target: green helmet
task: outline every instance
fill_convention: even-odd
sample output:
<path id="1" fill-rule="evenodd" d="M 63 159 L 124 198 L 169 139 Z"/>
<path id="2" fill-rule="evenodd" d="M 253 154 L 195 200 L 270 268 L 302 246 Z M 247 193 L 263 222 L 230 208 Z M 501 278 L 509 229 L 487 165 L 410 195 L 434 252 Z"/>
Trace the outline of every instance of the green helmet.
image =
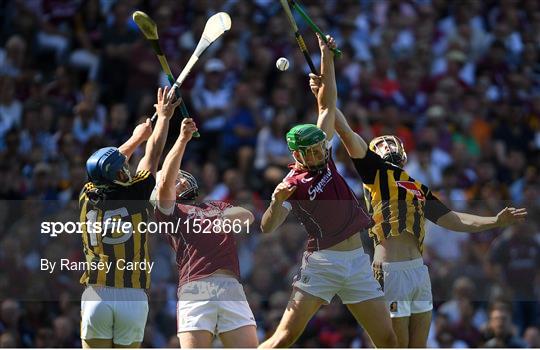
<path id="1" fill-rule="evenodd" d="M 314 145 L 326 139 L 326 136 L 324 132 L 314 124 L 302 124 L 294 127 L 289 130 L 286 135 L 286 138 L 289 149 L 293 151 L 303 151 L 301 150 Z"/>
<path id="2" fill-rule="evenodd" d="M 302 124 L 294 127 L 286 134 L 287 143 L 290 150 L 299 152 L 298 157 L 293 154 L 293 157 L 306 168 L 311 171 L 321 170 L 325 167 L 329 157 L 326 135 L 322 130 L 315 125 L 311 124 Z"/>

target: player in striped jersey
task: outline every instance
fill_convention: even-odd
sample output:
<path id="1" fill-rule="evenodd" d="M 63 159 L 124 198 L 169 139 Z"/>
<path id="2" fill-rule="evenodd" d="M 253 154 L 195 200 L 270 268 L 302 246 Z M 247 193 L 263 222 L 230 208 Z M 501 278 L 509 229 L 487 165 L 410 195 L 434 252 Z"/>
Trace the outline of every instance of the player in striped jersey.
<path id="1" fill-rule="evenodd" d="M 108 147 L 96 151 L 87 161 L 86 166 L 90 182 L 85 185 L 80 196 L 83 247 L 88 268 L 81 278 L 81 283 L 86 285 L 81 302 L 81 336 L 83 347 L 139 347 L 142 341 L 148 312 L 148 303 L 146 291 L 150 286 L 150 273 L 151 265 L 145 231 L 141 233 L 141 223 L 148 219 L 148 201 L 155 184 L 155 175 L 167 136 L 169 121 L 180 101 L 175 101 L 168 97 L 168 88 L 158 89 L 156 106 L 158 118 L 153 131 L 150 120 L 136 127 L 130 139 L 118 148 Z M 146 141 L 145 154 L 138 164 L 135 176 L 131 177 L 127 162 L 137 147 Z"/>
<path id="2" fill-rule="evenodd" d="M 370 142 L 369 147 L 363 139 L 351 129 L 341 111 L 336 109 L 335 127 L 364 184 L 364 191 L 367 208 L 376 223 L 369 230 L 370 237 L 374 240 L 375 246 L 373 269 L 384 290 L 394 329 L 398 338 L 398 347 L 426 347 L 431 320 L 432 300 L 431 287 L 428 270 L 422 259 L 423 242 L 425 233 L 424 222 L 426 218 L 435 223 L 452 231 L 467 232 L 477 232 L 509 225 L 525 218 L 527 214 L 526 209 L 506 208 L 493 217 L 484 217 L 451 211 L 434 195 L 428 187 L 409 176 L 403 168 L 407 158 L 402 142 L 395 136 L 390 135 L 377 137 Z M 321 82 L 319 77 L 311 76 L 310 85 L 313 93 L 317 94 Z"/>

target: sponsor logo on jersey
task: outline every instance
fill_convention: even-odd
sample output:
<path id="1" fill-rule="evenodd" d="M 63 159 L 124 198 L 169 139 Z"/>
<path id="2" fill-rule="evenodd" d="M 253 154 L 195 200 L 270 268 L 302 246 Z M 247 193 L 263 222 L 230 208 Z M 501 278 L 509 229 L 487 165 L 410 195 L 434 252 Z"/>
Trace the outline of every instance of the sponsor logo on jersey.
<path id="1" fill-rule="evenodd" d="M 415 195 L 416 199 L 424 201 L 425 197 L 421 190 L 420 190 L 414 182 L 408 181 L 396 181 L 397 185 L 400 187 L 405 189 Z"/>
<path id="2" fill-rule="evenodd" d="M 190 208 L 187 214 L 189 220 L 191 220 L 197 218 L 203 219 L 206 218 L 218 216 L 221 214 L 221 210 L 217 208 L 216 208 L 205 210 L 200 209 L 200 208 L 199 208 L 194 207 Z"/>
<path id="3" fill-rule="evenodd" d="M 315 185 L 311 185 L 308 191 L 309 196 L 310 200 L 314 200 L 318 194 L 323 192 L 325 187 L 332 179 L 332 175 L 331 171 L 329 167 L 327 167 L 327 171 L 326 172 L 319 182 Z"/>

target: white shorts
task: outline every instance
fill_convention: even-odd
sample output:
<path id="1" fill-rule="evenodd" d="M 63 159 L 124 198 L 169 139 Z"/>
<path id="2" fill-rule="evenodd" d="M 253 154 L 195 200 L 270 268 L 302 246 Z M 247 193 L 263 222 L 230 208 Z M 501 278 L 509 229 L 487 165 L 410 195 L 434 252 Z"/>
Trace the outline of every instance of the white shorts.
<path id="1" fill-rule="evenodd" d="M 143 289 L 125 288 L 117 288 L 93 285 L 89 285 L 82 294 L 81 303 L 81 339 L 87 340 L 92 339 L 112 339 L 114 344 L 127 345 L 137 342 L 142 342 L 149 308 L 147 295 Z"/>
<path id="2" fill-rule="evenodd" d="M 365 254 L 363 248 L 350 251 L 339 251 L 323 250 L 311 252 L 305 252 L 303 256 L 302 265 L 299 273 L 295 278 L 293 286 L 322 299 L 329 303 L 336 294 L 339 296 L 344 304 L 352 304 L 384 296 L 383 295 L 382 288 L 374 277 L 371 268 L 369 256 Z"/>
<path id="3" fill-rule="evenodd" d="M 198 330 L 206 330 L 215 335 L 237 329 L 241 327 L 251 325 L 256 326 L 255 319 L 247 301 L 242 285 L 234 277 L 218 276 L 210 276 L 199 280 L 187 283 L 181 286 L 178 292 L 177 315 L 177 329 L 178 333 Z"/>
<path id="4" fill-rule="evenodd" d="M 433 309 L 432 300 L 431 286 L 428 269 L 424 264 L 422 257 L 411 261 L 383 263 L 382 267 L 384 282 L 384 290 L 390 313 L 392 318 L 401 317 L 408 317 L 412 314 L 427 312 Z"/>

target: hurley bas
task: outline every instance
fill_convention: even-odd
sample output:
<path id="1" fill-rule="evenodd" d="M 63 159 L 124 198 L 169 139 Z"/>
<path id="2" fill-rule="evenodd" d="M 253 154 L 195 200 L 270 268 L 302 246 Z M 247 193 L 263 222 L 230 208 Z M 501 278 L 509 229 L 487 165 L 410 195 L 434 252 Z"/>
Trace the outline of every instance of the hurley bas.
<path id="1" fill-rule="evenodd" d="M 105 262 L 89 261 L 91 262 L 72 261 L 68 259 L 60 259 L 59 262 L 46 259 L 40 259 L 40 265 L 41 271 L 48 271 L 52 274 L 58 265 L 60 271 L 85 271 L 96 270 L 101 271 L 103 270 L 107 273 L 114 267 L 118 270 L 137 271 L 135 270 L 147 271 L 151 272 L 153 268 L 154 262 L 149 262 L 145 261 L 137 262 L 126 261 L 125 259 L 119 259 L 114 262 Z"/>

